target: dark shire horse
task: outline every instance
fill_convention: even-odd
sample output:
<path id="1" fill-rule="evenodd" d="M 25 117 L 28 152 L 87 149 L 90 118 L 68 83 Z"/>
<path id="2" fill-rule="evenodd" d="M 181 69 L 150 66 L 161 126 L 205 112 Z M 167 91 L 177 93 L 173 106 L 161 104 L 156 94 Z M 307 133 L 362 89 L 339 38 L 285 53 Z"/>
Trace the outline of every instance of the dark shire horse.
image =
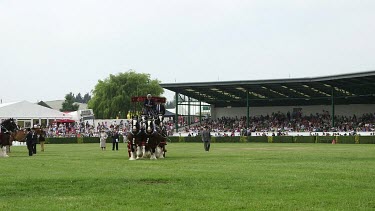
<path id="1" fill-rule="evenodd" d="M 156 157 L 159 158 L 165 158 L 166 154 L 167 151 L 165 146 L 167 145 L 167 133 L 165 125 L 163 123 L 163 116 L 162 114 L 158 114 L 158 116 L 156 120 L 155 121 L 155 132 L 153 135 L 153 139 L 155 139 L 158 144 L 157 148 L 156 149 Z"/>
<path id="2" fill-rule="evenodd" d="M 136 140 L 137 150 L 136 149 L 137 158 L 135 159 L 145 158 L 149 157 L 150 153 L 150 149 L 148 143 L 148 136 L 147 132 L 148 128 L 148 117 L 145 115 L 141 115 L 141 117 L 139 121 L 139 130 L 136 136 Z"/>
<path id="3" fill-rule="evenodd" d="M 156 154 L 155 156 L 156 148 L 158 145 L 157 139 L 154 139 L 155 127 L 154 118 L 151 116 L 142 115 L 140 119 L 139 120 L 139 130 L 137 134 L 135 139 L 136 145 L 136 159 L 146 158 L 155 159 L 156 159 Z"/>
<path id="4" fill-rule="evenodd" d="M 145 148 L 144 146 L 145 151 L 150 153 L 150 159 L 153 160 L 157 159 L 156 156 L 156 148 L 158 145 L 158 139 L 155 138 L 156 129 L 155 125 L 155 121 L 153 117 L 149 117 L 146 122 L 146 128 L 145 132 L 146 136 Z M 145 155 L 147 153 L 144 153 L 144 157 Z"/>
<path id="5" fill-rule="evenodd" d="M 0 153 L 0 157 L 8 157 L 7 152 L 9 150 L 12 143 L 11 142 L 12 139 L 11 138 L 12 134 L 18 129 L 18 127 L 13 118 L 12 118 L 4 120 L 1 124 L 0 143 L 1 152 Z"/>
<path id="6" fill-rule="evenodd" d="M 128 148 L 129 160 L 136 160 L 136 159 L 137 143 L 138 139 L 137 136 L 140 131 L 140 125 L 138 121 L 138 117 L 136 116 L 135 115 L 132 119 L 130 132 L 129 130 L 128 134 L 127 132 Z"/>

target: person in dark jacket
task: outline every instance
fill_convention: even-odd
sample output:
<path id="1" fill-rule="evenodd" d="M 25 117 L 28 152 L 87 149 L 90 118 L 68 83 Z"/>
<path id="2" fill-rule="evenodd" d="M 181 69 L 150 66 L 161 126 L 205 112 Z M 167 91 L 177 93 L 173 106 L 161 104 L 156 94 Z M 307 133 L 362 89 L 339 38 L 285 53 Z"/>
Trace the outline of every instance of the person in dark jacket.
<path id="1" fill-rule="evenodd" d="M 162 114 L 164 116 L 166 111 L 165 107 L 161 102 L 157 101 L 155 107 L 156 114 Z"/>
<path id="2" fill-rule="evenodd" d="M 33 156 L 31 155 L 36 154 L 36 150 L 37 134 L 35 132 L 34 128 L 30 129 L 29 127 L 27 130 L 28 132 L 26 136 L 26 142 L 29 154 L 29 156 Z"/>
<path id="3" fill-rule="evenodd" d="M 166 111 L 165 107 L 160 101 L 156 101 L 156 104 L 154 110 L 155 110 L 155 114 L 159 115 L 159 118 L 161 117 L 161 119 L 159 119 L 156 121 L 156 123 L 159 127 L 160 126 L 161 126 L 160 122 L 161 124 L 164 120 L 164 116 Z"/>
<path id="4" fill-rule="evenodd" d="M 207 153 L 210 149 L 210 145 L 211 137 L 210 131 L 207 126 L 205 126 L 203 131 L 202 132 L 202 140 L 204 144 L 204 148 L 206 152 L 207 150 Z"/>
<path id="5" fill-rule="evenodd" d="M 112 134 L 112 149 L 114 152 L 116 146 L 116 152 L 118 149 L 119 138 L 119 134 L 117 130 L 118 129 L 114 129 L 114 130 Z"/>
<path id="6" fill-rule="evenodd" d="M 144 102 L 144 114 L 149 116 L 153 116 L 155 112 L 154 109 L 155 103 L 153 99 L 152 98 L 151 94 L 148 94 L 146 100 Z"/>

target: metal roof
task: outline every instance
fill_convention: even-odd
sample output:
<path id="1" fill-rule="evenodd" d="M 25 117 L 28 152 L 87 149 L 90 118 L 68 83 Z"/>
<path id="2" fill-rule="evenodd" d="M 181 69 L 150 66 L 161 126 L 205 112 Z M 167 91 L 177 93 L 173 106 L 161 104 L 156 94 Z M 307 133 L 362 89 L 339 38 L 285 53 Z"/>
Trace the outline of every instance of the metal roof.
<path id="1" fill-rule="evenodd" d="M 71 115 L 52 109 L 33 103 L 26 101 L 21 101 L 17 102 L 4 104 L 0 104 L 0 118 L 3 119 L 9 118 L 24 119 L 40 119 L 38 118 L 45 119 L 71 119 L 72 117 Z"/>
<path id="2" fill-rule="evenodd" d="M 249 106 L 271 106 L 320 105 L 331 104 L 332 94 L 334 92 L 334 102 L 336 105 L 345 104 L 375 104 L 375 71 L 369 71 L 367 72 L 353 73 L 329 76 L 306 78 L 282 79 L 260 80 L 224 81 L 210 82 L 176 83 L 167 83 L 159 84 L 165 89 L 208 103 L 217 107 L 225 107 L 229 106 L 236 107 L 246 107 L 247 103 L 247 91 L 249 94 Z"/>

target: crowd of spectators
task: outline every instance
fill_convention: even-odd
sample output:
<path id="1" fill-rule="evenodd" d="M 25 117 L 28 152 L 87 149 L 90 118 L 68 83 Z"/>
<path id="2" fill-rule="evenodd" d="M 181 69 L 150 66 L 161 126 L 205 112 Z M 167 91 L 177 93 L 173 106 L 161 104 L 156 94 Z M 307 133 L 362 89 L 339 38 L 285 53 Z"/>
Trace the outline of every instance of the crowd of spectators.
<path id="1" fill-rule="evenodd" d="M 252 116 L 249 120 L 249 127 L 246 127 L 247 121 L 246 116 L 238 117 L 223 117 L 216 119 L 205 119 L 202 124 L 198 124 L 182 127 L 178 133 L 173 133 L 175 123 L 171 120 L 164 122 L 168 135 L 178 135 L 182 132 L 191 136 L 197 136 L 201 131 L 203 126 L 208 126 L 215 135 L 220 136 L 229 136 L 242 135 L 246 136 L 253 135 L 287 135 L 292 132 L 308 132 L 312 135 L 319 132 L 327 133 L 344 132 L 349 135 L 353 135 L 359 132 L 371 132 L 372 135 L 375 135 L 375 113 L 370 113 L 357 117 L 356 115 L 348 116 L 342 116 L 338 115 L 334 117 L 335 127 L 331 127 L 332 119 L 328 111 L 323 110 L 321 113 L 312 114 L 308 115 L 304 115 L 300 112 L 286 113 L 277 112 L 269 115 Z M 130 120 L 121 120 L 118 124 L 116 121 L 110 122 L 98 122 L 94 125 L 84 121 L 76 123 L 55 123 L 46 127 L 47 137 L 99 137 L 100 130 L 111 131 L 115 128 L 119 129 L 120 134 L 126 134 L 130 127 Z"/>
<path id="2" fill-rule="evenodd" d="M 114 121 L 109 123 L 105 121 L 103 122 L 98 121 L 96 125 L 89 123 L 89 121 L 84 121 L 72 123 L 54 123 L 50 125 L 45 129 L 47 133 L 47 137 L 100 137 L 100 131 L 103 130 L 108 132 L 113 130 L 114 128 L 118 128 L 120 132 L 126 133 L 128 127 L 129 121 L 121 120 L 118 124 Z"/>
<path id="3" fill-rule="evenodd" d="M 120 120 L 118 124 L 117 121 L 104 121 L 96 120 L 95 125 L 88 122 L 90 121 L 84 121 L 72 123 L 54 123 L 45 128 L 47 137 L 100 137 L 100 131 L 104 130 L 109 133 L 116 127 L 122 136 L 128 132 L 130 128 L 131 120 Z M 174 128 L 174 124 L 173 121 L 165 121 L 165 125 L 167 130 L 168 135 L 171 135 Z"/>
<path id="4" fill-rule="evenodd" d="M 213 120 L 206 120 L 203 125 L 197 125 L 190 127 L 185 127 L 185 132 L 188 132 L 190 136 L 199 134 L 202 126 L 206 125 L 210 127 L 212 132 L 219 136 L 234 136 L 235 134 L 239 134 L 247 136 L 252 134 L 259 135 L 287 135 L 291 132 L 310 132 L 311 135 L 320 132 L 327 133 L 344 132 L 348 135 L 353 135 L 359 132 L 372 132 L 372 135 L 375 135 L 375 113 L 371 113 L 365 114 L 359 117 L 355 115 L 351 116 L 347 116 L 335 115 L 334 121 L 335 123 L 335 127 L 331 126 L 332 122 L 332 118 L 328 111 L 323 110 L 323 112 L 309 115 L 304 115 L 300 112 L 288 113 L 283 113 L 279 112 L 268 115 L 252 116 L 249 120 L 249 128 L 246 127 L 247 121 L 246 116 L 238 117 L 223 117 Z"/>

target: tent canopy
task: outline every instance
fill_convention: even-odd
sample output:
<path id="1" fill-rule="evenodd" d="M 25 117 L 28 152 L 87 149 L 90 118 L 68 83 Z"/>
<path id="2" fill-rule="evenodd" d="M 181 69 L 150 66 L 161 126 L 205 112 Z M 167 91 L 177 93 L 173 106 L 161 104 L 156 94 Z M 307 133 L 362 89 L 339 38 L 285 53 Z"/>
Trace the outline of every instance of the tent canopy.
<path id="1" fill-rule="evenodd" d="M 0 118 L 4 119 L 8 118 L 25 119 L 70 119 L 73 117 L 71 115 L 52 109 L 32 103 L 31 103 L 27 101 L 19 101 L 21 102 L 17 102 L 0 104 Z"/>

